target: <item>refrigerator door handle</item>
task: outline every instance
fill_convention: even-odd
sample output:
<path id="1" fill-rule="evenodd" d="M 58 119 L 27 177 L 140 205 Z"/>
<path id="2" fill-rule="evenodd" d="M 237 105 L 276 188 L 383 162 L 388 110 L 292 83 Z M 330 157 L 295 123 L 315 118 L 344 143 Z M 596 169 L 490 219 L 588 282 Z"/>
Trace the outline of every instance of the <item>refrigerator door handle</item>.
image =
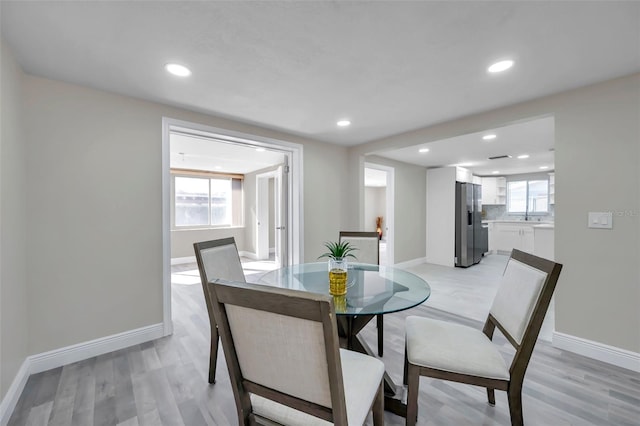
<path id="1" fill-rule="evenodd" d="M 467 213 L 467 225 L 472 225 L 473 221 L 472 223 L 472 212 L 468 210 Z"/>

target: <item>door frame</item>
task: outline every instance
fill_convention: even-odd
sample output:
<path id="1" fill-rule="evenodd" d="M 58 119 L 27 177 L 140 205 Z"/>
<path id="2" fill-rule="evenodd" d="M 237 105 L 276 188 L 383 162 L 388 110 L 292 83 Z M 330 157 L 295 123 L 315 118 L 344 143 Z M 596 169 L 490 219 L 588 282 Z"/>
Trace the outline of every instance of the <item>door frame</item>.
<path id="1" fill-rule="evenodd" d="M 171 307 L 171 221 L 170 150 L 170 132 L 175 131 L 191 134 L 195 136 L 210 138 L 225 142 L 264 148 L 279 151 L 288 157 L 288 165 L 287 194 L 289 198 L 286 215 L 287 237 L 288 257 L 285 261 L 289 264 L 299 264 L 304 257 L 303 250 L 304 246 L 303 173 L 303 145 L 276 139 L 259 136 L 166 117 L 162 117 L 162 151 L 161 155 L 162 189 L 162 266 L 163 304 L 163 320 L 164 336 L 170 335 L 173 331 Z"/>

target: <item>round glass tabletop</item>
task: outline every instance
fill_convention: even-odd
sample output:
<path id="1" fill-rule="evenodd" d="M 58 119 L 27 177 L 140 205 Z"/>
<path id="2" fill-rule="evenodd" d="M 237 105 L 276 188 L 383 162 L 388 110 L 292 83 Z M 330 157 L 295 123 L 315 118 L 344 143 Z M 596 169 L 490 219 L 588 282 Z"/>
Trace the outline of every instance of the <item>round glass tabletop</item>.
<path id="1" fill-rule="evenodd" d="M 391 267 L 357 263 L 348 263 L 347 294 L 344 296 L 334 296 L 334 305 L 337 314 L 346 315 L 374 315 L 395 312 L 405 310 L 424 302 L 430 295 L 430 288 L 426 281 L 411 273 L 401 269 Z M 328 268 L 327 262 L 319 262 L 294 265 L 269 272 L 262 276 L 258 283 L 290 289 L 300 290 L 329 295 Z"/>

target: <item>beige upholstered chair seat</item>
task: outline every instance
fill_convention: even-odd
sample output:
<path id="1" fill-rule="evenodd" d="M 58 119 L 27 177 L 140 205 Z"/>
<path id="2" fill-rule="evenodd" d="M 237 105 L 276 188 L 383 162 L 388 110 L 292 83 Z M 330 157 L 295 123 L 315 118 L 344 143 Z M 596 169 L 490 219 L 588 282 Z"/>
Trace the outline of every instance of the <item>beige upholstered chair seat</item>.
<path id="1" fill-rule="evenodd" d="M 524 376 L 542 324 L 562 268 L 561 264 L 513 249 L 500 282 L 495 298 L 482 331 L 462 325 L 417 317 L 407 317 L 406 322 L 405 380 L 408 387 L 406 426 L 414 426 L 417 422 L 418 406 L 419 377 L 424 376 L 486 387 L 489 404 L 495 404 L 495 389 L 506 391 L 512 426 L 522 426 L 524 422 L 521 397 Z M 497 328 L 515 350 L 508 366 L 492 339 Z"/>
<path id="2" fill-rule="evenodd" d="M 348 425 L 363 425 L 371 407 L 368 403 L 374 399 L 377 387 L 381 380 L 384 373 L 384 364 L 377 359 L 356 352 L 340 349 L 340 357 L 343 369 L 343 379 L 348 421 Z M 251 399 L 255 414 L 277 423 L 289 425 L 311 426 L 320 425 L 325 426 L 331 423 L 259 396 L 252 394 Z"/>
<path id="3" fill-rule="evenodd" d="M 503 358 L 493 343 L 482 331 L 456 324 L 420 317 L 410 316 L 406 320 L 407 358 L 411 364 L 449 372 L 505 380 L 509 380 L 509 370 Z"/>

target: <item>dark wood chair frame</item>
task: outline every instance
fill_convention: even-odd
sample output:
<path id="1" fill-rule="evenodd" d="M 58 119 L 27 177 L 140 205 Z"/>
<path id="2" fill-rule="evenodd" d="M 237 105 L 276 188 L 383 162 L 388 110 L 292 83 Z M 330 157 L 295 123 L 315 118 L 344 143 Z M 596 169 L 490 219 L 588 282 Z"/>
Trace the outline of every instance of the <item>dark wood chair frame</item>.
<path id="1" fill-rule="evenodd" d="M 375 238 L 378 243 L 377 261 L 375 263 L 379 265 L 380 260 L 379 247 L 379 235 L 376 231 L 370 232 L 348 231 L 340 231 L 339 236 L 339 241 L 342 241 L 343 237 L 373 238 Z M 380 315 L 376 315 L 377 339 L 378 349 L 378 354 L 381 358 L 383 355 L 383 335 L 384 327 L 383 314 L 378 314 Z M 356 258 L 357 260 L 357 253 Z"/>
<path id="2" fill-rule="evenodd" d="M 207 275 L 205 266 L 201 255 L 201 251 L 216 247 L 228 245 L 233 245 L 236 249 L 237 254 L 237 248 L 234 237 L 226 238 L 202 242 L 197 242 L 193 244 L 202 286 L 210 323 L 211 335 L 209 369 L 208 382 L 211 384 L 215 383 L 219 335 L 218 329 L 212 309 L 212 305 L 207 287 L 207 283 L 214 278 L 221 278 Z M 238 262 L 240 262 L 240 258 L 238 253 Z"/>
<path id="3" fill-rule="evenodd" d="M 407 402 L 407 425 L 413 425 L 417 422 L 419 377 L 423 376 L 480 386 L 487 388 L 488 403 L 495 405 L 495 389 L 506 391 L 508 396 L 511 424 L 515 426 L 523 426 L 522 399 L 521 395 L 525 373 L 528 365 L 562 268 L 561 264 L 514 249 L 510 257 L 548 274 L 520 343 L 519 345 L 516 341 L 490 313 L 487 318 L 482 332 L 492 340 L 496 326 L 516 350 L 509 369 L 510 375 L 510 380 L 501 380 L 468 375 L 445 371 L 409 364 L 405 346 L 404 383 L 408 385 Z"/>
<path id="4" fill-rule="evenodd" d="M 328 296 L 305 292 L 258 285 L 217 280 L 208 284 L 213 310 L 220 334 L 238 412 L 239 425 L 254 425 L 258 417 L 254 414 L 250 398 L 250 392 L 338 425 L 347 426 L 347 413 L 341 363 L 339 352 L 339 342 L 333 300 Z M 332 408 L 327 407 L 286 394 L 249 380 L 242 375 L 225 308 L 226 304 L 235 305 L 318 322 L 322 324 L 325 343 Z M 382 381 L 372 405 L 375 426 L 384 425 L 384 397 Z"/>

